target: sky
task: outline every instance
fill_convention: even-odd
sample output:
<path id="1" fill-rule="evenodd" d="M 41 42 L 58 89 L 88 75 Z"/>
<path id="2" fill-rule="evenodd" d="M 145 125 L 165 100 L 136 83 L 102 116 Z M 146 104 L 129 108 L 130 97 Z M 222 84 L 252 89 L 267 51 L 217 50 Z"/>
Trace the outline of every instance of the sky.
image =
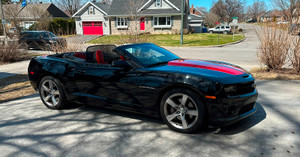
<path id="1" fill-rule="evenodd" d="M 190 0 L 190 5 L 193 4 L 194 4 L 195 7 L 205 7 L 209 10 L 211 7 L 214 0 Z M 266 3 L 267 7 L 267 9 L 272 9 L 271 1 L 273 0 L 261 0 L 264 1 Z M 245 0 L 247 4 L 247 5 L 251 5 L 253 2 L 253 0 Z"/>

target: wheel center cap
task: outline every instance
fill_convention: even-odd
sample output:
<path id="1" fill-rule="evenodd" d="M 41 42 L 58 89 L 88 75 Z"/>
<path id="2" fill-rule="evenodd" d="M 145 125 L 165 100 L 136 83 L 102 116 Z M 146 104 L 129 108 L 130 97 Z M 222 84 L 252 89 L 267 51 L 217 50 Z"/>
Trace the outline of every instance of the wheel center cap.
<path id="1" fill-rule="evenodd" d="M 186 109 L 184 108 L 180 108 L 180 112 L 183 113 L 187 112 L 186 111 Z"/>

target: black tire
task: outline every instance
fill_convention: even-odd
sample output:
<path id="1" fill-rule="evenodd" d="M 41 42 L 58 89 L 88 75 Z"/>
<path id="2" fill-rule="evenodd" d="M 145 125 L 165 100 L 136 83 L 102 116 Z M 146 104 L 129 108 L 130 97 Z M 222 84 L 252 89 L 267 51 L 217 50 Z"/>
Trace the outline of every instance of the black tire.
<path id="1" fill-rule="evenodd" d="M 213 32 L 214 31 L 210 31 L 208 32 L 212 34 Z"/>
<path id="2" fill-rule="evenodd" d="M 45 106 L 49 108 L 50 109 L 61 109 L 65 108 L 68 104 L 67 98 L 66 98 L 65 94 L 64 89 L 62 86 L 61 82 L 57 79 L 51 76 L 46 76 L 42 78 L 39 84 L 39 91 L 40 97 Z M 51 89 L 51 85 L 52 83 L 52 87 Z"/>
<path id="3" fill-rule="evenodd" d="M 228 32 L 226 31 L 224 31 L 223 34 L 228 34 Z"/>
<path id="4" fill-rule="evenodd" d="M 160 113 L 162 118 L 171 130 L 184 133 L 193 133 L 204 127 L 204 125 L 206 122 L 206 109 L 205 105 L 199 96 L 193 92 L 189 90 L 185 89 L 174 89 L 172 90 L 167 92 L 163 97 L 160 104 Z M 183 99 L 185 99 L 185 104 L 181 104 Z"/>
<path id="5" fill-rule="evenodd" d="M 29 48 L 28 44 L 27 44 L 24 42 L 19 44 L 21 49 L 28 50 Z"/>
<path id="6" fill-rule="evenodd" d="M 42 50 L 47 51 L 52 51 L 52 47 L 51 44 L 45 44 L 43 48 L 42 49 Z"/>

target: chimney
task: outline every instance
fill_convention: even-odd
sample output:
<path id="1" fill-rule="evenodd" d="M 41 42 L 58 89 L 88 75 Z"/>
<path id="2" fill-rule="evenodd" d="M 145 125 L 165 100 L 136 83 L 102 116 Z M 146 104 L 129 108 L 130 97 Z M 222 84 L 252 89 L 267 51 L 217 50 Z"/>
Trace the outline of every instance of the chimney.
<path id="1" fill-rule="evenodd" d="M 194 12 L 194 6 L 193 3 L 190 9 L 190 13 L 193 14 Z"/>

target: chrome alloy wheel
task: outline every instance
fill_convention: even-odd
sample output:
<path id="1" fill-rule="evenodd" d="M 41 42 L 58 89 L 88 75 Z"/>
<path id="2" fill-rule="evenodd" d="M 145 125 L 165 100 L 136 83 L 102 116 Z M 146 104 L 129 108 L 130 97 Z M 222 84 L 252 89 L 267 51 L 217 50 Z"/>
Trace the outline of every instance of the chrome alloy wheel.
<path id="1" fill-rule="evenodd" d="M 42 83 L 41 88 L 41 94 L 42 98 L 46 104 L 53 107 L 57 105 L 59 103 L 60 97 L 60 93 L 58 87 L 55 82 L 54 82 L 50 80 L 46 80 Z"/>
<path id="2" fill-rule="evenodd" d="M 168 122 L 173 126 L 179 129 L 188 129 L 194 126 L 198 119 L 198 109 L 196 104 L 194 100 L 189 96 L 185 94 L 180 93 L 176 93 L 168 97 L 164 105 L 164 114 Z"/>

